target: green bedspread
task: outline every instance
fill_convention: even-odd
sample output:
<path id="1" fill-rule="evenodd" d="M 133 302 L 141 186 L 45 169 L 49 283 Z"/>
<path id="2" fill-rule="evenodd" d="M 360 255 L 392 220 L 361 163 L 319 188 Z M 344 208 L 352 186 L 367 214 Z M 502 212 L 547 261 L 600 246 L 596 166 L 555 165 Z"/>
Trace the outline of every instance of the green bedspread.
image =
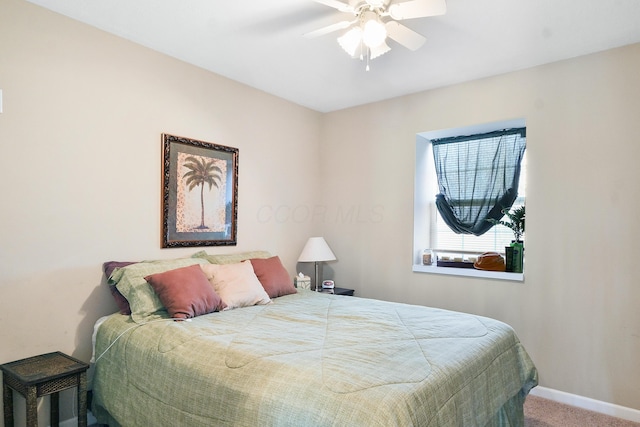
<path id="1" fill-rule="evenodd" d="M 158 320 L 142 325 L 134 324 L 127 315 L 113 314 L 99 327 L 96 345 L 97 359 L 94 382 L 94 413 L 100 422 L 126 426 L 450 426 L 523 425 L 522 404 L 526 395 L 537 383 L 536 369 L 512 329 L 506 324 L 487 318 L 426 307 L 302 291 L 275 299 L 272 304 L 237 309 L 198 317 L 189 322 Z"/>

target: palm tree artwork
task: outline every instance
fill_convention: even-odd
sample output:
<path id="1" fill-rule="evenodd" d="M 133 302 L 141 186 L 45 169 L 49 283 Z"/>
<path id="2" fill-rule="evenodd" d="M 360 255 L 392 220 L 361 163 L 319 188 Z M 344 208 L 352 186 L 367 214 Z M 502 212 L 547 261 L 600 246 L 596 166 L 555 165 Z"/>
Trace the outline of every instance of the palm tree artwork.
<path id="1" fill-rule="evenodd" d="M 205 185 L 207 183 L 210 191 L 214 185 L 217 189 L 222 181 L 223 175 L 222 169 L 214 164 L 215 159 L 196 156 L 190 156 L 185 159 L 184 167 L 188 169 L 188 172 L 184 173 L 183 178 L 189 191 L 191 191 L 200 186 L 201 221 L 201 223 L 196 229 L 206 229 L 210 228 L 205 223 L 205 215 L 204 192 Z"/>

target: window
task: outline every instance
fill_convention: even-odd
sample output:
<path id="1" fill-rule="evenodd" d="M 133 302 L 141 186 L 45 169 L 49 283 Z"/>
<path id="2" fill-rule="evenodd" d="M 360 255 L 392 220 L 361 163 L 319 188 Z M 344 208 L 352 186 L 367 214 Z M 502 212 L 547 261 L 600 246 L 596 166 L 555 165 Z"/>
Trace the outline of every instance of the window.
<path id="1" fill-rule="evenodd" d="M 435 218 L 435 233 L 431 234 L 429 247 L 448 250 L 466 252 L 479 252 L 490 251 L 503 252 L 505 246 L 508 246 L 513 239 L 513 233 L 511 229 L 502 225 L 496 225 L 483 235 L 479 236 L 464 234 L 456 234 L 444 221 L 440 215 L 433 200 L 430 207 Z M 526 190 L 526 151 L 521 164 L 520 179 L 518 189 L 518 197 L 512 206 L 512 210 L 525 204 Z"/>
<path id="2" fill-rule="evenodd" d="M 522 274 L 518 275 L 503 273 L 495 273 L 486 275 L 476 270 L 471 269 L 467 272 L 458 271 L 464 269 L 444 268 L 422 268 L 422 251 L 427 248 L 450 252 L 452 254 L 466 254 L 470 252 L 481 253 L 487 251 L 504 252 L 504 247 L 509 245 L 514 235 L 509 228 L 500 225 L 492 227 L 489 231 L 479 236 L 471 234 L 457 234 L 446 224 L 436 207 L 435 200 L 439 191 L 432 149 L 432 141 L 464 135 L 476 135 L 504 129 L 525 127 L 525 119 L 519 119 L 474 126 L 421 133 L 417 135 L 416 144 L 416 167 L 414 205 L 414 271 L 424 271 L 448 274 L 456 274 L 502 278 L 513 280 L 522 280 Z M 524 205 L 526 194 L 526 155 L 522 158 L 517 200 L 513 204 L 512 209 L 518 206 Z"/>

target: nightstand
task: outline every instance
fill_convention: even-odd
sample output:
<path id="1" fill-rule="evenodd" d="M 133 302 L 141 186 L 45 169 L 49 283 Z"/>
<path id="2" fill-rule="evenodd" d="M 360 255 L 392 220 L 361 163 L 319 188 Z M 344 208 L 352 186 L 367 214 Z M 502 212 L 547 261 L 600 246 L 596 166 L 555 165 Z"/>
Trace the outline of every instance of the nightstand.
<path id="1" fill-rule="evenodd" d="M 326 293 L 338 295 L 353 296 L 354 294 L 354 290 L 345 288 L 336 287 L 332 289 L 324 289 L 320 292 L 322 293 Z"/>
<path id="2" fill-rule="evenodd" d="M 53 352 L 0 365 L 3 375 L 4 427 L 13 427 L 14 423 L 13 410 L 13 389 L 26 398 L 27 427 L 37 427 L 37 398 L 46 395 L 51 395 L 50 408 L 51 419 L 49 424 L 53 427 L 59 427 L 59 392 L 68 388 L 77 387 L 78 417 L 78 426 L 87 427 L 87 392 L 86 371 L 90 365 L 60 352 Z"/>

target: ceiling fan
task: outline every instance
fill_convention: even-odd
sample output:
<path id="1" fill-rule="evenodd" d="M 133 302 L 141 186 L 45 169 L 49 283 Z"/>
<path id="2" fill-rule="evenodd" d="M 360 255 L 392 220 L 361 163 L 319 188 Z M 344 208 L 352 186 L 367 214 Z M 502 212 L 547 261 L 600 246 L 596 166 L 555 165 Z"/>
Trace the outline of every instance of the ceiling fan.
<path id="1" fill-rule="evenodd" d="M 445 0 L 411 0 L 393 3 L 393 0 L 365 0 L 353 5 L 337 0 L 312 0 L 346 13 L 352 14 L 355 18 L 351 20 L 344 20 L 305 34 L 306 37 L 317 37 L 349 28 L 345 33 L 338 37 L 338 43 L 352 58 L 367 59 L 366 69 L 369 70 L 369 60 L 378 57 L 391 49 L 387 43 L 387 37 L 413 51 L 419 49 L 426 41 L 425 37 L 398 22 L 402 20 L 442 15 L 446 13 L 446 5 Z"/>

